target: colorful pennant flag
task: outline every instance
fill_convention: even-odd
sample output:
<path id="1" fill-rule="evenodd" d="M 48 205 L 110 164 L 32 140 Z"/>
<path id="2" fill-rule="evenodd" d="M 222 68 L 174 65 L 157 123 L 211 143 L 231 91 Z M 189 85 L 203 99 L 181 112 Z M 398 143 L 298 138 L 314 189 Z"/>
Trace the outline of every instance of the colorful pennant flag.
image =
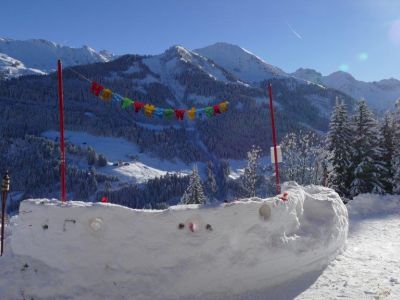
<path id="1" fill-rule="evenodd" d="M 187 111 L 188 118 L 191 120 L 194 120 L 195 119 L 196 111 L 196 110 L 193 106 L 191 109 Z"/>
<path id="2" fill-rule="evenodd" d="M 108 101 L 110 100 L 112 95 L 112 91 L 109 89 L 103 89 L 101 93 L 100 94 L 100 98 L 103 100 Z"/>
<path id="3" fill-rule="evenodd" d="M 104 87 L 96 82 L 93 81 L 90 89 L 91 93 L 105 101 L 112 101 L 121 103 L 122 109 L 127 109 L 132 106 L 135 112 L 137 113 L 141 110 L 143 110 L 146 117 L 152 117 L 153 115 L 160 119 L 164 118 L 170 120 L 174 117 L 178 120 L 184 120 L 185 114 L 186 114 L 189 120 L 194 120 L 196 116 L 201 118 L 205 114 L 208 118 L 227 112 L 229 102 L 225 101 L 215 105 L 203 108 L 198 109 L 194 107 L 188 110 L 182 109 L 166 108 L 166 109 L 157 107 L 151 104 L 139 102 L 112 92 L 110 89 Z"/>
<path id="4" fill-rule="evenodd" d="M 133 100 L 130 99 L 126 97 L 122 99 L 122 103 L 121 105 L 123 109 L 125 109 L 129 107 L 133 104 Z"/>

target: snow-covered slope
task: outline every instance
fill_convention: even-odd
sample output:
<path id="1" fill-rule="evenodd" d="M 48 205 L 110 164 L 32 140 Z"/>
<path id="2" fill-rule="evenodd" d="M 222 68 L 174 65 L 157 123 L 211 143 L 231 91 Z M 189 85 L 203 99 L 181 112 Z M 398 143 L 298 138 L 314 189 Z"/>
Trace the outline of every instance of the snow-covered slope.
<path id="1" fill-rule="evenodd" d="M 13 219 L 10 236 L 6 241 L 6 254 L 0 261 L 0 295 L 2 299 L 15 299 L 21 296 L 37 299 L 241 299 L 259 293 L 264 295 L 263 299 L 282 299 L 270 293 L 272 287 L 289 281 L 315 270 L 321 270 L 339 253 L 344 249 L 348 227 L 347 210 L 338 195 L 330 189 L 319 187 L 303 188 L 295 184 L 288 184 L 283 187 L 290 195 L 287 203 L 275 198 L 261 200 L 256 198 L 211 207 L 178 206 L 162 211 L 133 210 L 110 204 L 71 202 L 64 205 L 54 200 L 27 200 L 22 203 L 19 216 Z M 185 226 L 181 229 L 177 228 L 180 223 Z"/>
<path id="2" fill-rule="evenodd" d="M 82 147 L 92 147 L 97 153 L 105 156 L 108 161 L 108 165 L 97 170 L 102 173 L 117 176 L 120 183 L 143 183 L 150 179 L 162 176 L 168 173 L 177 173 L 181 175 L 187 175 L 191 173 L 191 166 L 186 164 L 179 160 L 171 161 L 163 160 L 141 152 L 138 146 L 122 138 L 98 136 L 91 135 L 85 132 L 69 131 L 65 131 L 65 138 L 67 142 Z M 47 138 L 58 141 L 59 136 L 59 132 L 53 131 L 46 131 L 41 135 Z M 204 163 L 198 163 L 202 167 Z"/>
<path id="3" fill-rule="evenodd" d="M 370 105 L 374 108 L 380 110 L 385 110 L 389 108 L 393 108 L 396 100 L 400 98 L 400 81 L 394 78 L 386 79 L 376 82 L 366 82 L 357 80 L 350 74 L 346 72 L 340 71 L 335 72 L 327 76 L 325 76 L 311 69 L 302 69 L 302 68 L 291 74 L 293 76 L 297 78 L 309 81 L 342 91 L 356 99 L 364 98 L 367 102 Z"/>
<path id="4" fill-rule="evenodd" d="M 26 67 L 22 62 L 7 55 L 3 53 L 0 53 L 0 80 L 2 79 L 6 79 L 23 75 L 42 75 L 46 73 L 42 71 L 37 69 L 35 69 Z"/>
<path id="5" fill-rule="evenodd" d="M 205 76 L 212 80 L 226 83 L 234 80 L 231 75 L 222 68 L 204 57 L 181 46 L 173 46 L 168 49 L 162 54 L 149 57 L 144 59 L 143 62 L 154 74 L 158 75 L 158 80 L 149 76 L 145 79 L 152 82 L 157 81 L 169 87 L 176 99 L 180 99 L 184 97 L 186 87 L 181 84 L 178 77 L 197 78 L 199 76 Z M 209 99 L 203 99 L 207 101 Z"/>
<path id="6" fill-rule="evenodd" d="M 43 72 L 47 73 L 56 69 L 56 63 L 57 59 L 61 59 L 64 66 L 69 66 L 93 63 L 98 62 L 104 62 L 110 60 L 110 54 L 105 52 L 99 53 L 87 46 L 84 46 L 80 48 L 75 48 L 59 45 L 53 42 L 41 39 L 24 40 L 19 40 L 0 38 L 0 53 L 3 53 L 12 58 L 21 62 L 26 68 L 39 70 Z M 26 75 L 22 69 L 21 72 L 14 72 L 13 76 Z M 0 71 L 5 68 L 0 67 Z"/>
<path id="7" fill-rule="evenodd" d="M 267 63 L 259 57 L 248 51 L 238 46 L 220 42 L 203 48 L 194 50 L 194 52 L 209 58 L 219 65 L 235 75 L 238 78 L 244 82 L 253 83 L 273 78 L 282 77 L 287 77 L 288 75 L 280 69 Z"/>

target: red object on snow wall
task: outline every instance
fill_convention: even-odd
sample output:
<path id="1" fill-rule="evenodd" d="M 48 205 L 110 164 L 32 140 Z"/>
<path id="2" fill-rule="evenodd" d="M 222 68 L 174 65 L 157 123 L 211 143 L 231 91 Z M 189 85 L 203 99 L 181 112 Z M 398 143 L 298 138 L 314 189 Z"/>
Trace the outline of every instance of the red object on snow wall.
<path id="1" fill-rule="evenodd" d="M 272 86 L 269 82 L 268 88 L 269 92 L 270 103 L 269 101 L 270 109 L 270 111 L 272 127 L 272 133 L 274 152 L 274 163 L 275 167 L 276 185 L 276 190 L 278 195 L 280 192 L 280 186 L 279 171 L 277 152 L 276 132 L 274 114 L 273 105 L 272 90 Z"/>
<path id="2" fill-rule="evenodd" d="M 61 198 L 62 202 L 66 202 L 66 193 L 65 170 L 65 156 L 64 133 L 64 107 L 63 90 L 62 69 L 61 60 L 58 60 L 58 90 L 59 106 L 60 128 L 60 148 L 61 158 L 60 162 L 61 162 L 60 168 L 61 176 Z"/>

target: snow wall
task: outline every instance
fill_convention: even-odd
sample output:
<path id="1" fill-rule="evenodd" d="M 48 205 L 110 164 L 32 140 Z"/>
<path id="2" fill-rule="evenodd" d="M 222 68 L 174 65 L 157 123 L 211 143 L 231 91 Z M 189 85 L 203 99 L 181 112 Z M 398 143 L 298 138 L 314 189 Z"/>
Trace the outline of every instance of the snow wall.
<path id="1" fill-rule="evenodd" d="M 315 186 L 301 187 L 294 183 L 283 185 L 283 191 L 289 192 L 289 199 L 285 202 L 277 198 L 261 199 L 253 198 L 215 206 L 200 207 L 196 205 L 175 206 L 163 211 L 135 210 L 111 204 L 74 202 L 63 204 L 55 200 L 27 200 L 22 202 L 19 215 L 12 224 L 11 251 L 13 256 L 29 257 L 46 265 L 47 272 L 54 273 L 46 284 L 31 287 L 29 292 L 34 298 L 45 299 L 63 295 L 62 299 L 103 299 L 94 295 L 107 295 L 107 299 L 215 299 L 239 297 L 249 291 L 275 286 L 314 270 L 321 270 L 344 248 L 348 230 L 348 213 L 339 196 L 331 189 Z M 183 229 L 178 228 L 180 223 L 185 224 Z"/>

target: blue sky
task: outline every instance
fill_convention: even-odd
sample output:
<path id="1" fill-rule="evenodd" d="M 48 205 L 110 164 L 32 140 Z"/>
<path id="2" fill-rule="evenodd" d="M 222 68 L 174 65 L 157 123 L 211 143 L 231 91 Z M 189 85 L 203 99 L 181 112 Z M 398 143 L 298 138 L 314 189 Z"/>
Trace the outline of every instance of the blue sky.
<path id="1" fill-rule="evenodd" d="M 98 50 L 106 49 L 118 54 L 132 53 L 139 54 L 159 54 L 172 45 L 179 44 L 191 49 L 202 47 L 220 41 L 240 45 L 287 72 L 292 72 L 301 67 L 313 68 L 326 75 L 340 69 L 348 71 L 360 80 L 370 81 L 393 77 L 400 79 L 400 0 L 282 0 L 278 1 L 256 0 L 158 0 L 129 1 L 125 0 L 70 0 L 66 1 L 54 0 L 1 0 L 0 36 L 18 39 L 43 38 L 63 44 L 77 47 L 86 44 Z"/>

